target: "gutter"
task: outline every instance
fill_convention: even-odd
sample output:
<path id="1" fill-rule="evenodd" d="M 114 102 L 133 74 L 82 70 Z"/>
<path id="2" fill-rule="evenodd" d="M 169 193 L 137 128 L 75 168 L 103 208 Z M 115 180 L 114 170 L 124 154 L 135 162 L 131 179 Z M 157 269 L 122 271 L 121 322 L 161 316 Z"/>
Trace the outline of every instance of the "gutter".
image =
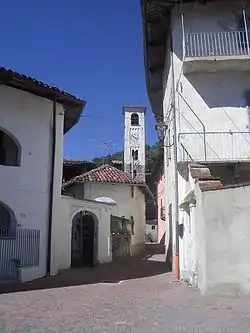
<path id="1" fill-rule="evenodd" d="M 53 113 L 52 120 L 52 144 L 51 175 L 50 183 L 49 198 L 49 212 L 48 231 L 48 235 L 47 254 L 47 275 L 51 275 L 51 250 L 52 230 L 53 209 L 53 204 L 54 184 L 55 163 L 56 138 L 56 97 L 53 101 L 53 108 L 52 115 Z"/>

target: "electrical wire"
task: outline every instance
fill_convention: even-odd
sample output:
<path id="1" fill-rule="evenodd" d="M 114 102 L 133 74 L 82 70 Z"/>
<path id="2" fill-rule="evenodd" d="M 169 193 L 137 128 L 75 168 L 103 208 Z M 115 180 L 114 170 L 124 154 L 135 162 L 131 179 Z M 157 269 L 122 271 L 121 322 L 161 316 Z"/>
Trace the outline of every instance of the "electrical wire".
<path id="1" fill-rule="evenodd" d="M 236 123 L 235 122 L 229 115 L 224 107 L 221 107 L 224 112 L 229 119 L 234 125 L 240 133 L 242 133 L 244 139 L 245 139 L 248 144 L 250 144 L 250 141 L 245 137 L 244 132 L 243 134 L 242 132 Z"/>

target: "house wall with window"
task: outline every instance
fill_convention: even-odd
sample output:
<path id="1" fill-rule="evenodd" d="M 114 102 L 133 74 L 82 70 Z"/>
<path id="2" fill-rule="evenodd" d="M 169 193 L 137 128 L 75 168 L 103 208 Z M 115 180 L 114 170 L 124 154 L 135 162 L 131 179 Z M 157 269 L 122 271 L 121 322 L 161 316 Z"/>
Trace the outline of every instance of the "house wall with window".
<path id="1" fill-rule="evenodd" d="M 94 183 L 87 183 L 81 184 L 82 183 L 72 186 L 67 189 L 67 195 L 74 195 L 75 198 L 82 200 L 87 199 L 94 200 L 101 197 L 108 197 L 114 200 L 116 204 L 111 210 L 111 215 L 122 216 L 128 219 L 130 219 L 132 215 L 134 219 L 134 234 L 132 237 L 132 254 L 139 252 L 144 249 L 145 241 L 145 233 L 146 229 L 145 216 L 145 195 L 141 191 L 138 186 L 125 184 Z"/>
<path id="2" fill-rule="evenodd" d="M 172 18 L 173 30 L 172 34 L 173 42 L 173 63 L 168 74 L 164 103 L 165 115 L 169 117 L 171 113 L 171 100 L 173 96 L 172 71 L 174 66 L 174 73 L 175 101 L 177 112 L 178 133 L 196 133 L 190 137 L 184 135 L 180 138 L 190 150 L 189 142 L 196 142 L 196 150 L 200 149 L 199 144 L 202 145 L 202 138 L 196 132 L 202 133 L 205 125 L 206 132 L 241 132 L 248 132 L 249 118 L 247 107 L 247 100 L 246 96 L 249 89 L 250 77 L 249 73 L 242 68 L 240 63 L 237 71 L 233 65 L 232 69 L 226 72 L 218 68 L 210 72 L 206 71 L 205 67 L 194 73 L 188 72 L 183 74 L 183 68 L 188 58 L 185 52 L 192 47 L 192 39 L 183 40 L 183 35 L 194 35 L 194 40 L 197 48 L 206 49 L 210 50 L 212 58 L 218 62 L 214 48 L 213 48 L 206 39 L 208 37 L 201 34 L 208 34 L 215 36 L 211 43 L 221 34 L 229 34 L 239 30 L 239 20 L 242 16 L 242 8 L 237 1 L 232 2 L 216 1 L 203 5 L 195 3 L 187 4 L 183 5 L 183 27 L 181 21 L 181 9 L 179 5 L 173 13 Z M 212 147 L 207 147 L 208 151 L 213 148 L 218 155 L 222 154 L 211 138 L 210 143 Z M 215 138 L 219 143 L 223 144 L 223 136 Z M 203 57 L 197 57 L 197 62 L 201 62 Z M 194 149 L 190 153 L 198 153 Z M 179 156 L 183 152 L 179 149 Z M 170 56 L 168 52 L 167 56 L 168 60 Z M 233 53 L 233 44 L 231 47 Z"/>
<path id="3" fill-rule="evenodd" d="M 154 243 L 158 242 L 158 227 L 157 220 L 147 220 L 146 223 L 146 234 L 145 238 L 146 242 L 150 242 Z"/>
<path id="4" fill-rule="evenodd" d="M 46 272 L 49 208 L 49 199 L 51 176 L 52 132 L 52 102 L 29 93 L 2 85 L 0 87 L 0 129 L 7 137 L 0 136 L 0 165 L 0 181 L 1 185 L 0 194 L 0 204 L 3 204 L 11 212 L 12 216 L 10 225 L 3 226 L 10 230 L 15 230 L 16 228 L 38 230 L 40 231 L 40 238 L 39 261 L 38 266 L 21 268 L 21 276 L 22 280 L 28 280 L 44 276 Z M 58 208 L 60 198 L 61 186 L 61 178 L 63 139 L 63 131 L 64 113 L 61 105 L 57 105 L 56 120 L 56 148 L 55 165 L 57 169 L 54 185 L 54 208 Z M 16 144 L 17 150 L 9 144 L 13 139 Z M 3 223 L 1 218 L 0 224 Z"/>
<path id="5" fill-rule="evenodd" d="M 168 48 L 166 55 L 166 64 L 164 76 L 164 99 L 163 103 L 164 115 L 169 127 L 165 140 L 165 167 L 167 202 L 166 207 L 171 205 L 173 214 L 172 219 L 174 224 L 176 220 L 175 213 L 175 165 L 173 159 L 173 104 L 176 110 L 178 151 L 177 150 L 179 203 L 181 203 L 191 186 L 186 173 L 182 167 L 187 160 L 201 163 L 209 159 L 213 162 L 240 160 L 248 160 L 250 156 L 249 117 L 249 101 L 248 94 L 250 82 L 250 74 L 248 70 L 249 55 L 245 54 L 238 56 L 236 51 L 246 46 L 242 41 L 243 31 L 238 35 L 233 33 L 242 29 L 241 23 L 242 19 L 242 8 L 238 1 L 219 1 L 209 2 L 202 4 L 194 3 L 183 4 L 181 12 L 181 6 L 177 6 L 172 12 L 172 24 L 173 58 Z M 184 237 L 180 239 L 180 262 L 181 278 L 185 277 L 187 267 L 186 246 L 189 242 L 185 237 L 185 230 Z M 188 225 L 188 215 L 179 210 L 179 224 Z M 224 42 L 224 50 L 230 46 L 232 51 L 223 51 L 227 54 L 218 59 L 218 54 L 222 54 L 223 46 Z M 173 250 L 175 247 L 175 235 L 176 229 L 173 224 Z M 190 51 L 197 53 L 192 56 L 186 57 Z M 249 13 L 249 4 L 245 11 Z M 228 44 L 231 37 L 232 43 Z M 192 41 L 196 42 L 191 45 Z"/>

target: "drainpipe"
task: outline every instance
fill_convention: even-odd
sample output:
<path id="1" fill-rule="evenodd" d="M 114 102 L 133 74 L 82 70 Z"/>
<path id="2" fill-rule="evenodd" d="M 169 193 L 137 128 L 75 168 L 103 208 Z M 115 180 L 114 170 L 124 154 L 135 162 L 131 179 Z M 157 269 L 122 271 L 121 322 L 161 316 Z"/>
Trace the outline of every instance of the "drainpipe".
<path id="1" fill-rule="evenodd" d="M 179 199 L 178 176 L 178 171 L 177 167 L 178 155 L 178 137 L 177 133 L 176 112 L 176 108 L 175 95 L 176 97 L 175 88 L 174 63 L 173 50 L 173 45 L 172 32 L 171 30 L 170 45 L 171 58 L 172 68 L 172 85 L 173 97 L 172 101 L 173 123 L 173 139 L 174 147 L 173 145 L 174 153 L 174 172 L 175 194 L 175 228 L 176 232 L 175 236 L 175 248 L 174 267 L 174 271 L 176 279 L 178 280 L 180 279 L 179 260 Z"/>
<path id="2" fill-rule="evenodd" d="M 52 232 L 52 228 L 53 208 L 53 204 L 54 184 L 54 180 L 55 164 L 55 160 L 56 140 L 56 97 L 53 101 L 52 120 L 52 146 L 51 167 L 51 177 L 50 181 L 49 200 L 49 212 L 48 231 L 48 235 L 47 256 L 47 275 L 50 275 L 51 271 L 51 248 Z"/>
<path id="3" fill-rule="evenodd" d="M 242 9 L 244 24 L 244 25 L 246 36 L 247 49 L 248 55 L 250 54 L 249 41 L 248 28 L 246 14 L 245 8 L 243 5 Z"/>

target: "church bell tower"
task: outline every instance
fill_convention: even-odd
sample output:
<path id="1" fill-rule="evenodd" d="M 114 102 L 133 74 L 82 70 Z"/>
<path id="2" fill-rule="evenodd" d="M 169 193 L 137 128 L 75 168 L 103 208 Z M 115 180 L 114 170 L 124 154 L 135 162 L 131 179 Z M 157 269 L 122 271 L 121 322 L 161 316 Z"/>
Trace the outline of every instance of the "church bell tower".
<path id="1" fill-rule="evenodd" d="M 124 143 L 124 171 L 131 174 L 134 179 L 141 180 L 145 180 L 145 119 L 146 107 L 138 106 L 128 106 L 123 108 L 123 112 L 125 124 Z"/>

